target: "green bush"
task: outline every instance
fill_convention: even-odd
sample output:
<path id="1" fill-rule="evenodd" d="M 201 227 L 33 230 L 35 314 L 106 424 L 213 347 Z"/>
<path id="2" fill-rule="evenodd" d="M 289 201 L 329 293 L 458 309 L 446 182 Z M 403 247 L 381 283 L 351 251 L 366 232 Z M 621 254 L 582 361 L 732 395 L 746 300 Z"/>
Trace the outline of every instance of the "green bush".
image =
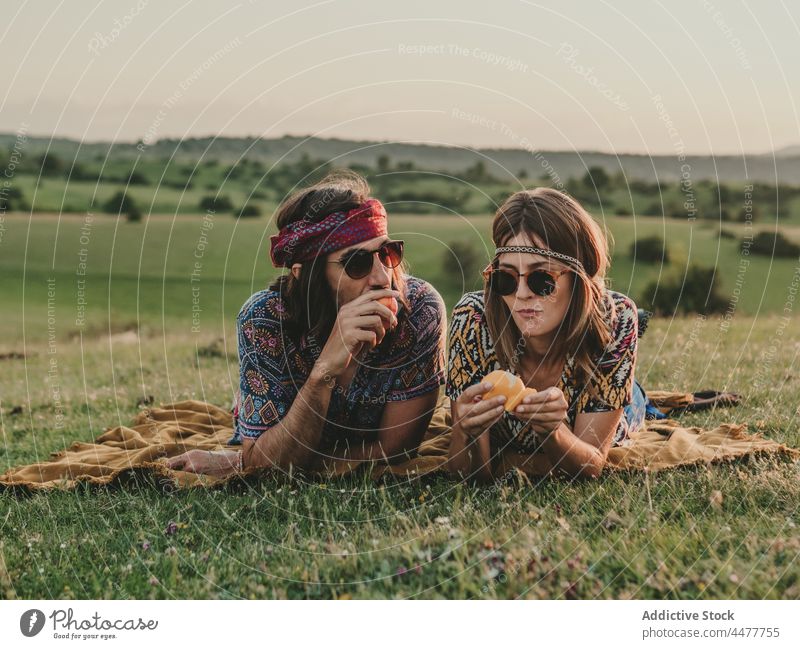
<path id="1" fill-rule="evenodd" d="M 120 190 L 113 195 L 110 199 L 103 204 L 103 210 L 108 213 L 113 214 L 125 214 L 129 216 L 134 213 L 134 220 L 137 213 L 141 217 L 138 207 L 133 198 L 124 191 Z"/>
<path id="2" fill-rule="evenodd" d="M 37 160 L 43 177 L 61 176 L 65 170 L 65 166 L 62 160 L 56 155 L 52 153 L 43 153 Z"/>
<path id="3" fill-rule="evenodd" d="M 217 196 L 207 195 L 200 200 L 199 206 L 201 210 L 211 212 L 231 212 L 233 209 L 233 204 L 229 197 L 222 195 Z"/>
<path id="4" fill-rule="evenodd" d="M 780 232 L 774 231 L 763 231 L 756 234 L 752 240 L 747 239 L 743 239 L 740 245 L 740 249 L 745 252 L 748 248 L 750 253 L 772 257 L 797 258 L 800 254 L 800 245 L 791 241 Z"/>
<path id="5" fill-rule="evenodd" d="M 651 311 L 658 315 L 671 316 L 678 314 L 695 313 L 707 314 L 724 311 L 726 303 L 719 293 L 719 281 L 714 268 L 691 265 L 685 270 L 685 277 L 682 269 L 675 269 L 660 281 L 654 280 L 645 287 L 643 303 L 648 304 Z"/>
<path id="6" fill-rule="evenodd" d="M 483 258 L 481 251 L 477 245 L 470 241 L 459 240 L 448 243 L 448 248 L 443 251 L 441 265 L 444 276 L 453 282 L 460 284 L 463 277 L 467 287 L 478 281 L 482 268 Z"/>
<path id="7" fill-rule="evenodd" d="M 148 185 L 151 183 L 146 176 L 142 172 L 138 171 L 132 170 L 128 176 L 127 181 L 129 185 Z"/>
<path id="8" fill-rule="evenodd" d="M 669 263 L 669 253 L 664 241 L 659 235 L 653 235 L 638 239 L 631 244 L 630 251 L 630 257 L 641 263 L 654 263 L 658 262 Z"/>
<path id="9" fill-rule="evenodd" d="M 261 216 L 261 210 L 257 205 L 253 204 L 248 204 L 243 206 L 239 213 L 239 217 L 256 217 Z"/>
<path id="10" fill-rule="evenodd" d="M 592 166 L 587 171 L 582 180 L 582 181 L 586 188 L 592 191 L 601 191 L 607 187 L 610 183 L 610 177 L 604 168 L 599 166 Z"/>
<path id="11" fill-rule="evenodd" d="M 28 210 L 29 206 L 24 197 L 23 193 L 19 188 L 12 185 L 12 186 L 5 188 L 5 192 L 0 185 L 0 211 L 4 212 L 16 210 Z"/>

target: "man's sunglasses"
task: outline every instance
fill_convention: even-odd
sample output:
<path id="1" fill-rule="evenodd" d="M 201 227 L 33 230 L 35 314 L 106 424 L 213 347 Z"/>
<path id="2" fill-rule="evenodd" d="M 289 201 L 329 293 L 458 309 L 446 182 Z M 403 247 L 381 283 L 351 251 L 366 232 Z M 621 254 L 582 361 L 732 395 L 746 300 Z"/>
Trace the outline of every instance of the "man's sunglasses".
<path id="1" fill-rule="evenodd" d="M 521 278 L 525 278 L 529 289 L 535 294 L 542 297 L 552 295 L 557 287 L 557 279 L 563 274 L 570 271 L 567 269 L 555 271 L 554 270 L 536 269 L 527 273 L 519 273 L 514 269 L 502 269 L 490 265 L 482 272 L 484 279 L 488 281 L 489 290 L 503 296 L 509 296 L 516 292 Z"/>
<path id="2" fill-rule="evenodd" d="M 346 274 L 352 279 L 361 279 L 369 275 L 373 267 L 375 253 L 384 266 L 391 269 L 400 265 L 403 259 L 404 240 L 386 241 L 376 251 L 358 250 L 346 255 L 339 260 L 331 263 L 338 263 L 342 265 Z"/>

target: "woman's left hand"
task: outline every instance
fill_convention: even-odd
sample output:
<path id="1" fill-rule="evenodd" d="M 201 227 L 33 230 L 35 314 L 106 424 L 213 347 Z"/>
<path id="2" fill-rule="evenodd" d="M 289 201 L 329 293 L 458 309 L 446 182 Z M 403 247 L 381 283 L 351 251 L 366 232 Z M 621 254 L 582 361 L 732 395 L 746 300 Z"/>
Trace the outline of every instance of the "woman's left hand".
<path id="1" fill-rule="evenodd" d="M 239 465 L 239 451 L 228 450 L 210 451 L 195 449 L 167 459 L 166 466 L 171 469 L 176 470 L 211 475 L 217 477 L 224 477 L 236 472 Z"/>
<path id="2" fill-rule="evenodd" d="M 539 391 L 526 397 L 521 404 L 514 409 L 513 413 L 518 419 L 529 422 L 536 433 L 546 436 L 556 429 L 567 417 L 568 403 L 562 391 L 554 386 L 545 390 Z"/>

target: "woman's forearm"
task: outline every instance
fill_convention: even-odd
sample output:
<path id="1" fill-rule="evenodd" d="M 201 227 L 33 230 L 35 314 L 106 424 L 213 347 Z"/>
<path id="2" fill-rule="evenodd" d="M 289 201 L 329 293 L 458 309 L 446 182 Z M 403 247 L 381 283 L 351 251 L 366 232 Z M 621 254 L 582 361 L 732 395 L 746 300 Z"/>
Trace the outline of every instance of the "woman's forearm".
<path id="1" fill-rule="evenodd" d="M 562 472 L 572 477 L 598 477 L 602 471 L 605 460 L 598 448 L 578 438 L 569 428 L 566 424 L 563 423 L 545 439 L 542 448 L 554 472 Z"/>
<path id="2" fill-rule="evenodd" d="M 280 422 L 259 436 L 243 455 L 243 463 L 245 467 L 276 467 L 288 469 L 290 465 L 302 468 L 306 468 L 314 463 L 314 455 L 320 444 L 328 410 L 333 386 L 333 382 L 315 367 L 311 374 L 298 393 L 287 414 Z"/>

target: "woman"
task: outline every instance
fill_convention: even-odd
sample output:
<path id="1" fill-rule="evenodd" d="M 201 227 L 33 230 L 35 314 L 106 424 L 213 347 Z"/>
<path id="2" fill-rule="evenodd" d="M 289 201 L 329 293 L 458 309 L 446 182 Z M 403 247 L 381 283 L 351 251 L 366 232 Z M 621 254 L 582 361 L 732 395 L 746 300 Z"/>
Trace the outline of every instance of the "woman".
<path id="1" fill-rule="evenodd" d="M 607 240 L 590 215 L 573 199 L 551 188 L 515 192 L 499 209 L 494 217 L 492 236 L 496 249 L 493 261 L 484 271 L 485 290 L 465 294 L 454 309 L 450 326 L 449 364 L 446 394 L 450 401 L 453 423 L 447 468 L 452 472 L 481 479 L 492 479 L 491 457 L 498 451 L 508 450 L 529 454 L 536 473 L 562 473 L 575 477 L 597 477 L 603 469 L 609 448 L 622 442 L 645 419 L 646 395 L 634 380 L 638 320 L 636 306 L 628 297 L 605 288 L 605 277 L 609 262 Z M 505 397 L 482 399 L 492 386 L 481 379 L 497 368 L 512 371 L 534 390 L 511 414 L 504 409 Z"/>

